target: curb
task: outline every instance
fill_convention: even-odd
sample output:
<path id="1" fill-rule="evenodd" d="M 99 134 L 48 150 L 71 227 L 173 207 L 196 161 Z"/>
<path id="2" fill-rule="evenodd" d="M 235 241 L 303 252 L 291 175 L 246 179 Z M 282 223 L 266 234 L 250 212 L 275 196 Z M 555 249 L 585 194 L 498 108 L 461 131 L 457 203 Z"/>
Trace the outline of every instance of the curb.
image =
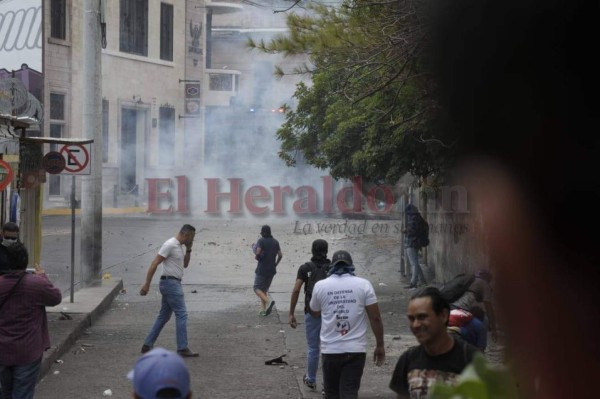
<path id="1" fill-rule="evenodd" d="M 76 312 L 72 313 L 65 311 L 73 319 L 61 321 L 55 320 L 49 323 L 49 329 L 52 333 L 53 327 L 50 323 L 59 322 L 73 323 L 72 325 L 64 326 L 69 332 L 59 337 L 54 337 L 57 342 L 51 342 L 51 348 L 44 352 L 41 365 L 38 381 L 42 379 L 50 370 L 53 364 L 71 348 L 83 333 L 87 329 L 92 326 L 109 307 L 114 299 L 123 288 L 123 282 L 120 278 L 96 306 L 95 304 L 91 311 L 83 313 Z M 86 289 L 84 289 L 77 291 L 79 292 Z M 46 312 L 50 314 L 53 312 Z"/>

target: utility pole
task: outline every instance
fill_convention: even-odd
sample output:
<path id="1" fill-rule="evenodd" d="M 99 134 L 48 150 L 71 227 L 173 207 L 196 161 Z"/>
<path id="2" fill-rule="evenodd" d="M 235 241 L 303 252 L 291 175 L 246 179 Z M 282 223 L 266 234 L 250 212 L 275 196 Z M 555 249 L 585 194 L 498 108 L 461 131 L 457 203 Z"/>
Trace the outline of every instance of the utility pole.
<path id="1" fill-rule="evenodd" d="M 83 64 L 84 99 L 83 112 L 83 137 L 95 140 L 91 146 L 91 174 L 87 176 L 82 176 L 81 203 L 81 278 L 82 286 L 95 286 L 101 284 L 102 258 L 102 156 L 101 111 L 102 86 L 101 81 L 101 45 L 100 22 L 100 0 L 84 0 L 83 53 L 84 57 Z"/>

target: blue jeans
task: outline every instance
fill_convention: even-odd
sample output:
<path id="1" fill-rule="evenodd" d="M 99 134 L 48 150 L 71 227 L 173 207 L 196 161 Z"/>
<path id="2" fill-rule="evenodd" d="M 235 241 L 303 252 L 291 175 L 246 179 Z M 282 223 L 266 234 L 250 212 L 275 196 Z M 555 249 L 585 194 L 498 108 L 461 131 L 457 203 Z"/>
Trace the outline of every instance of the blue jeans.
<path id="1" fill-rule="evenodd" d="M 410 263 L 412 267 L 411 285 L 417 285 L 419 278 L 426 284 L 426 280 L 423 272 L 420 266 L 419 262 L 419 258 L 418 254 L 419 248 L 415 248 L 407 247 L 406 250 L 406 254 Z"/>
<path id="2" fill-rule="evenodd" d="M 354 399 L 358 398 L 358 392 L 360 388 L 361 380 L 366 360 L 366 353 L 345 353 L 341 354 L 322 354 L 322 360 L 324 387 L 327 399 Z"/>
<path id="3" fill-rule="evenodd" d="M 153 348 L 155 342 L 164 326 L 171 317 L 172 313 L 175 313 L 176 323 L 176 330 L 177 350 L 182 350 L 188 348 L 187 329 L 187 313 L 182 286 L 180 281 L 173 279 L 160 280 L 159 287 L 162 297 L 161 308 L 154 324 L 145 340 L 144 344 Z"/>
<path id="4" fill-rule="evenodd" d="M 42 358 L 28 365 L 18 366 L 0 366 L 0 380 L 2 388 L 2 399 L 33 399 L 35 388 L 40 369 Z"/>
<path id="5" fill-rule="evenodd" d="M 305 323 L 305 329 L 307 344 L 307 380 L 310 382 L 316 382 L 316 379 L 319 361 L 320 347 L 320 338 L 321 318 L 315 318 L 309 313 L 305 313 L 304 319 Z"/>

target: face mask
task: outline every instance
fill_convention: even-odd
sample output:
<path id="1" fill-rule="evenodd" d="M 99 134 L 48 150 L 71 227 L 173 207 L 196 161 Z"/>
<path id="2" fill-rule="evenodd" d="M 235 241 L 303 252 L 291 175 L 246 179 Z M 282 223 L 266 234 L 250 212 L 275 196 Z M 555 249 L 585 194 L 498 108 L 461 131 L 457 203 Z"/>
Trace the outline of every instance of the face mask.
<path id="1" fill-rule="evenodd" d="M 19 242 L 18 238 L 4 238 L 2 241 L 2 245 L 8 248 L 13 246 L 17 244 Z"/>

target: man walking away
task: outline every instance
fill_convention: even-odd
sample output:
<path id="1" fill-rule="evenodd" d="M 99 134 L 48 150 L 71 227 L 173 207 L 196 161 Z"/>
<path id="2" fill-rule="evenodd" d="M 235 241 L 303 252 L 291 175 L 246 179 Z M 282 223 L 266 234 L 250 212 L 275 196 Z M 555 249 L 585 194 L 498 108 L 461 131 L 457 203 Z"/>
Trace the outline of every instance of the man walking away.
<path id="1" fill-rule="evenodd" d="M 410 324 L 410 328 L 420 345 L 410 348 L 402 354 L 397 363 L 390 384 L 390 388 L 397 393 L 399 398 L 409 398 L 413 399 L 426 398 L 430 387 L 436 382 L 453 383 L 466 366 L 470 363 L 478 349 L 459 339 L 455 339 L 447 333 L 447 327 L 450 311 L 450 306 L 436 287 L 426 287 L 413 294 L 409 302 L 407 316 Z"/>
<path id="2" fill-rule="evenodd" d="M 43 352 L 50 347 L 47 317 L 45 307 L 58 305 L 62 299 L 61 292 L 48 279 L 43 270 L 37 267 L 35 273 L 26 273 L 28 262 L 28 252 L 22 243 L 19 242 L 6 249 L 7 260 L 11 267 L 12 271 L 0 277 L 0 379 L 3 391 L 3 398 L 20 399 L 30 399 L 34 397 L 35 387 L 40 370 Z"/>
<path id="3" fill-rule="evenodd" d="M 176 236 L 168 240 L 163 244 L 148 270 L 145 283 L 140 290 L 140 295 L 144 296 L 148 293 L 151 282 L 158 266 L 163 265 L 159 284 L 159 288 L 162 296 L 161 308 L 154 324 L 144 342 L 141 352 L 145 353 L 151 350 L 163 327 L 169 320 L 172 314 L 175 313 L 176 325 L 177 353 L 185 357 L 195 357 L 200 355 L 191 351 L 188 346 L 187 331 L 187 313 L 183 290 L 181 283 L 185 268 L 189 265 L 196 228 L 186 223 Z"/>
<path id="4" fill-rule="evenodd" d="M 303 383 L 308 387 L 313 390 L 317 388 L 316 378 L 319 360 L 320 348 L 320 339 L 321 319 L 312 316 L 310 312 L 310 302 L 315 283 L 327 277 L 328 270 L 331 262 L 327 259 L 328 245 L 327 241 L 321 239 L 313 240 L 311 251 L 312 255 L 311 261 L 304 264 L 298 269 L 296 280 L 291 296 L 289 315 L 289 323 L 292 328 L 296 328 L 297 324 L 295 316 L 295 310 L 296 306 L 302 286 L 304 285 L 305 298 L 304 313 L 305 330 L 307 343 L 307 372 L 303 378 Z"/>
<path id="5" fill-rule="evenodd" d="M 282 254 L 279 243 L 272 235 L 270 226 L 263 225 L 260 233 L 261 237 L 257 243 L 256 254 L 255 258 L 258 262 L 255 271 L 255 279 L 253 288 L 256 294 L 261 299 L 261 310 L 259 313 L 260 316 L 268 316 L 271 312 L 275 302 L 268 297 L 268 292 L 276 271 L 276 267 L 280 262 L 282 258 Z"/>
<path id="6" fill-rule="evenodd" d="M 381 366 L 385 359 L 385 354 L 382 322 L 376 296 L 372 284 L 367 280 L 354 275 L 355 268 L 349 253 L 345 251 L 337 251 L 333 254 L 329 277 L 316 283 L 310 303 L 311 314 L 315 317 L 323 317 L 320 336 L 321 342 L 324 385 L 327 399 L 357 399 L 366 359 L 367 337 L 367 317 L 376 339 L 376 347 L 374 351 L 374 360 L 377 366 Z"/>

